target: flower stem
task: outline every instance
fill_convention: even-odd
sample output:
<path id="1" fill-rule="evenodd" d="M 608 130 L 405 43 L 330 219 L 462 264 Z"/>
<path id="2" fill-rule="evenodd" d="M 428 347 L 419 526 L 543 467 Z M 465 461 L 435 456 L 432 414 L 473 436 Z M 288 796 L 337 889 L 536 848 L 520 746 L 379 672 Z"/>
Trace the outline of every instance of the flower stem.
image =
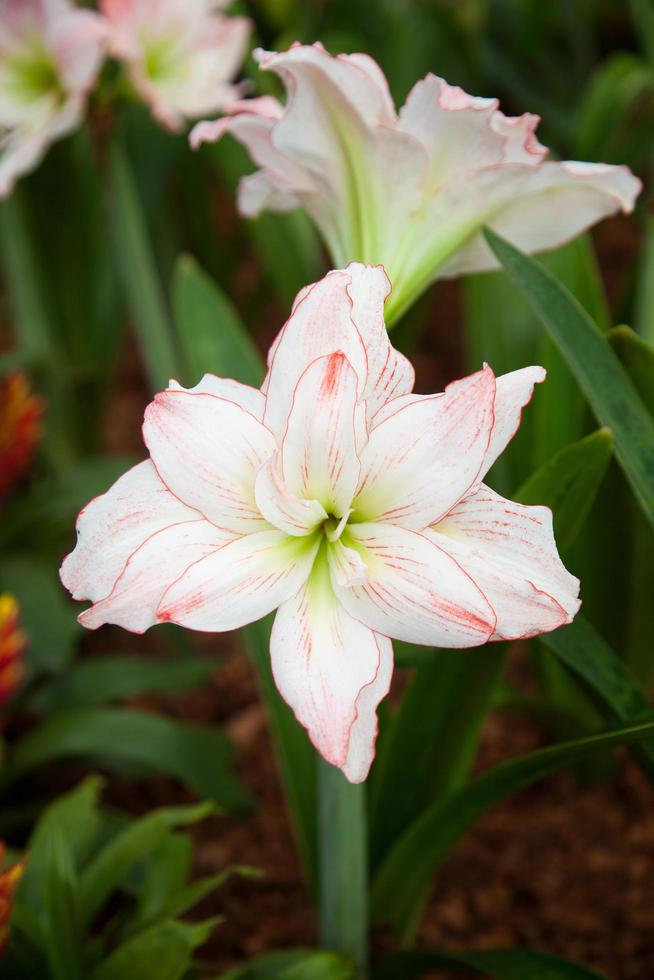
<path id="1" fill-rule="evenodd" d="M 350 957 L 355 961 L 362 979 L 368 975 L 368 883 L 365 785 L 351 785 L 339 770 L 320 759 L 318 767 L 318 786 L 319 885 L 319 909 L 321 946 Z"/>

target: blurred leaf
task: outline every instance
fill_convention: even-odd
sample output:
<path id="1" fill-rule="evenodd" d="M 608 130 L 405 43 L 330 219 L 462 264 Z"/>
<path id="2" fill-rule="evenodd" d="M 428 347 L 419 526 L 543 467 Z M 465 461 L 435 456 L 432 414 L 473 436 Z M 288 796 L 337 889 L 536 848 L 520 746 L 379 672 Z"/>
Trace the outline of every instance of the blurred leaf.
<path id="1" fill-rule="evenodd" d="M 44 810 L 33 831 L 28 843 L 29 860 L 16 893 L 16 899 L 38 913 L 44 908 L 44 892 L 50 853 L 50 841 L 56 834 L 61 834 L 65 843 L 71 852 L 74 865 L 79 868 L 88 855 L 100 832 L 101 818 L 98 806 L 103 780 L 96 776 L 90 776 L 71 791 L 59 797 Z"/>
<path id="2" fill-rule="evenodd" d="M 622 325 L 612 329 L 607 335 L 608 341 L 629 374 L 643 401 L 653 416 L 654 414 L 654 348 L 637 334 L 628 326 Z"/>
<path id="3" fill-rule="evenodd" d="M 526 505 L 547 505 L 553 512 L 555 536 L 559 549 L 564 552 L 569 548 L 585 521 L 597 494 L 611 457 L 613 441 L 610 429 L 601 429 L 561 450 L 537 470 L 512 496 L 519 502 Z"/>
<path id="4" fill-rule="evenodd" d="M 114 890 L 120 885 L 130 868 L 145 855 L 153 851 L 169 831 L 179 826 L 199 821 L 209 815 L 215 809 L 209 802 L 186 806 L 160 808 L 131 823 L 108 842 L 86 867 L 80 876 L 79 899 L 83 925 L 88 928 Z"/>
<path id="5" fill-rule="evenodd" d="M 191 962 L 193 950 L 207 941 L 215 926 L 215 920 L 194 924 L 166 920 L 132 937 L 121 945 L 91 973 L 89 980 L 141 980 L 156 976 L 156 980 L 179 980 L 184 976 Z"/>
<path id="6" fill-rule="evenodd" d="M 15 595 L 19 602 L 22 626 L 28 638 L 27 663 L 35 670 L 56 673 L 66 669 L 73 655 L 76 640 L 82 631 L 76 620 L 74 606 L 68 599 L 59 581 L 56 568 L 35 559 L 17 558 L 0 561 L 0 584 L 2 589 Z"/>
<path id="7" fill-rule="evenodd" d="M 258 387 L 262 382 L 265 370 L 263 361 L 231 302 L 215 281 L 210 278 L 190 256 L 180 256 L 175 267 L 172 290 L 178 342 L 186 365 L 185 378 L 191 385 L 195 384 L 205 372 L 210 372 Z"/>
<path id="8" fill-rule="evenodd" d="M 249 656 L 256 669 L 283 783 L 286 801 L 289 808 L 299 852 L 310 881 L 315 884 L 317 880 L 316 797 L 316 754 L 304 730 L 279 694 L 273 678 L 270 663 L 269 644 L 271 624 L 271 616 L 245 627 L 243 632 Z"/>
<path id="9" fill-rule="evenodd" d="M 144 693 L 182 693 L 198 687 L 208 680 L 216 667 L 210 659 L 197 657 L 190 659 L 161 660 L 133 655 L 103 655 L 74 665 L 61 677 L 38 690 L 29 703 L 32 708 L 40 712 L 47 712 L 113 701 Z"/>
<path id="10" fill-rule="evenodd" d="M 525 256 L 490 230 L 486 230 L 485 235 L 490 246 L 515 283 L 527 298 L 560 348 L 601 424 L 611 428 L 615 441 L 615 453 L 650 523 L 654 526 L 654 424 L 626 372 L 596 326 L 569 292 L 532 259 Z"/>
<path id="11" fill-rule="evenodd" d="M 356 980 L 357 975 L 353 962 L 332 952 L 296 949 L 273 952 L 260 957 L 222 975 L 220 980 Z"/>
<path id="12" fill-rule="evenodd" d="M 13 780 L 39 765 L 64 757 L 103 759 L 109 764 L 122 763 L 176 777 L 199 794 L 231 810 L 242 811 L 250 805 L 250 798 L 231 771 L 233 748 L 224 734 L 210 727 L 178 723 L 170 719 L 135 711 L 97 708 L 71 710 L 53 718 L 15 742 L 5 770 L 1 775 L 5 782 Z"/>
<path id="13" fill-rule="evenodd" d="M 136 891 L 137 908 L 134 916 L 130 918 L 127 931 L 129 935 L 161 918 L 165 915 L 166 904 L 172 897 L 183 889 L 190 875 L 192 860 L 192 843 L 188 834 L 168 832 L 152 850 L 138 877 Z"/>
<path id="14" fill-rule="evenodd" d="M 625 723 L 647 718 L 654 717 L 653 710 L 646 693 L 635 678 L 588 621 L 579 613 L 572 623 L 551 633 L 543 634 L 540 641 L 556 654 L 558 658 L 583 681 L 586 688 L 608 719 Z M 650 777 L 654 779 L 654 742 L 634 745 L 631 750 Z"/>
<path id="15" fill-rule="evenodd" d="M 553 956 L 524 948 L 454 953 L 444 951 L 424 949 L 404 951 L 391 956 L 381 962 L 373 974 L 374 980 L 410 980 L 430 974 L 439 969 L 474 969 L 491 980 L 608 980 L 604 976 L 579 964 Z"/>
<path id="16" fill-rule="evenodd" d="M 393 843 L 433 799 L 442 797 L 461 785 L 465 779 L 475 755 L 482 724 L 493 703 L 494 691 L 506 658 L 506 645 L 494 644 L 482 652 L 454 650 L 429 650 L 431 662 L 417 668 L 396 711 L 381 728 L 376 760 L 370 778 L 370 842 L 372 870 L 376 869 Z"/>
<path id="17" fill-rule="evenodd" d="M 44 842 L 46 853 L 44 881 L 44 904 L 42 912 L 44 919 L 46 942 L 46 952 L 52 980 L 83 980 L 79 933 L 78 882 L 73 857 L 68 841 L 69 833 L 57 823 L 52 825 Z"/>
<path id="18" fill-rule="evenodd" d="M 650 739 L 654 736 L 654 721 L 627 726 L 545 748 L 508 761 L 478 776 L 461 789 L 426 809 L 394 845 L 374 878 L 372 888 L 372 909 L 375 922 L 390 922 L 405 942 L 413 935 L 431 878 L 457 840 L 489 807 L 522 788 L 561 768 L 574 765 L 600 750 Z"/>
<path id="19" fill-rule="evenodd" d="M 179 361 L 173 342 L 173 329 L 148 238 L 148 231 L 127 157 L 116 141 L 110 151 L 111 216 L 115 256 L 118 264 L 131 317 L 137 330 L 141 355 L 147 370 L 152 390 L 157 391 L 166 387 L 170 378 L 179 374 Z"/>
<path id="20" fill-rule="evenodd" d="M 648 215 L 645 220 L 645 236 L 638 267 L 635 304 L 634 327 L 638 333 L 650 346 L 654 346 L 654 216 Z"/>
<path id="21" fill-rule="evenodd" d="M 196 905 L 204 898 L 222 886 L 228 878 L 235 874 L 244 877 L 255 877 L 260 873 L 250 867 L 242 866 L 232 866 L 214 874 L 200 879 L 181 889 L 166 902 L 165 911 L 167 915 L 176 917 L 182 915 Z"/>
<path id="22" fill-rule="evenodd" d="M 638 164 L 651 152 L 651 137 L 647 127 L 636 126 L 638 104 L 646 94 L 654 98 L 654 76 L 651 70 L 641 58 L 627 52 L 619 52 L 609 57 L 598 66 L 584 91 L 577 115 L 577 126 L 575 144 L 575 159 Z"/>
<path id="23" fill-rule="evenodd" d="M 637 36 L 649 60 L 652 71 L 654 71 L 654 9 L 650 0 L 630 0 L 630 5 L 633 19 L 635 24 Z"/>

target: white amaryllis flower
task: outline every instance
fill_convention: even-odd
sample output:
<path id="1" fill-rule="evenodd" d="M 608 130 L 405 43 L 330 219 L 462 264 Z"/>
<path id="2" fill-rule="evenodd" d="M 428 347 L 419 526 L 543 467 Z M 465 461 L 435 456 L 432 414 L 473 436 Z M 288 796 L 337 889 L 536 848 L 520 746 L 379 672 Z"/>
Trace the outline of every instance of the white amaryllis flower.
<path id="1" fill-rule="evenodd" d="M 229 117 L 198 124 L 191 133 L 192 146 L 216 140 L 228 131 L 243 143 L 260 169 L 240 182 L 239 204 L 242 215 L 252 217 L 264 210 L 286 211 L 302 205 L 315 221 L 338 268 L 353 260 L 384 264 L 394 288 L 385 314 L 390 323 L 437 277 L 488 270 L 498 265 L 480 233 L 485 224 L 529 253 L 555 248 L 610 213 L 631 210 L 641 184 L 626 167 L 544 160 L 547 152 L 534 135 L 538 117 L 529 113 L 513 119 L 499 112 L 497 99 L 473 97 L 432 74 L 415 84 L 398 115 L 383 74 L 376 62 L 364 54 L 330 56 L 319 43 L 309 46 L 296 44 L 284 53 L 254 51 L 261 68 L 278 74 L 289 92 L 286 106 L 269 96 L 239 101 L 227 109 Z"/>
<path id="2" fill-rule="evenodd" d="M 474 647 L 493 640 L 529 637 L 569 622 L 578 608 L 578 580 L 568 573 L 558 557 L 548 508 L 524 506 L 504 499 L 483 484 L 482 478 L 517 430 L 521 413 L 545 370 L 534 366 L 497 378 L 488 366 L 433 396 L 412 395 L 414 373 L 409 361 L 390 346 L 382 312 L 390 286 L 382 268 L 352 264 L 302 291 L 271 350 L 261 391 L 208 374 L 190 391 L 173 382 L 146 409 L 143 433 L 151 458 L 133 468 L 83 510 L 77 524 L 78 544 L 62 565 L 61 578 L 76 599 L 93 600 L 79 622 L 92 629 L 109 622 L 139 633 L 158 622 L 170 621 L 192 629 L 221 632 L 243 626 L 278 608 L 271 638 L 272 669 L 278 687 L 322 755 L 354 782 L 365 779 L 374 755 L 377 704 L 388 691 L 392 669 L 391 638 L 440 647 Z"/>
<path id="3" fill-rule="evenodd" d="M 103 19 L 93 12 L 78 9 L 68 0 L 0 0 L 0 199 L 8 196 L 18 178 L 36 167 L 50 144 L 72 131 L 80 122 L 84 113 L 87 94 L 94 83 L 101 63 L 106 32 Z"/>
<path id="4" fill-rule="evenodd" d="M 101 0 L 101 10 L 111 24 L 111 50 L 125 65 L 132 83 L 158 121 L 171 130 L 179 130 L 187 120 L 220 110 L 238 97 L 239 91 L 231 82 L 245 57 L 251 22 L 245 17 L 228 17 L 219 12 L 226 4 L 226 0 Z"/>

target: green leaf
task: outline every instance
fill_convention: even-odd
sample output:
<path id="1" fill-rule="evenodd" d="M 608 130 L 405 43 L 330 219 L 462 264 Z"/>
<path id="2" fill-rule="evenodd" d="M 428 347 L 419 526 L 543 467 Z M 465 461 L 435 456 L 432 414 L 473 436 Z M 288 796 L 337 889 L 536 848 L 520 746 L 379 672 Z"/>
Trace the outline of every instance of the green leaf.
<path id="1" fill-rule="evenodd" d="M 356 980 L 357 974 L 353 964 L 345 958 L 330 952 L 297 949 L 270 953 L 256 959 L 221 976 L 220 980 Z"/>
<path id="2" fill-rule="evenodd" d="M 599 750 L 646 740 L 654 736 L 654 721 L 627 726 L 545 748 L 511 760 L 478 776 L 464 787 L 426 809 L 395 844 L 375 876 L 372 887 L 372 908 L 374 921 L 389 921 L 405 941 L 413 935 L 431 878 L 457 840 L 489 807 L 522 788 L 562 768 L 576 764 Z"/>
<path id="3" fill-rule="evenodd" d="M 654 216 L 648 215 L 645 221 L 645 239 L 639 264 L 636 289 L 634 326 L 640 336 L 651 345 L 654 345 Z"/>
<path id="4" fill-rule="evenodd" d="M 176 777 L 199 794 L 231 810 L 242 811 L 250 805 L 250 797 L 231 773 L 233 750 L 225 735 L 209 727 L 184 724 L 162 717 L 135 711 L 112 709 L 75 709 L 53 718 L 16 742 L 7 766 L 2 776 L 7 783 L 39 765 L 64 757 L 104 759 L 108 764 L 124 763 Z"/>
<path id="5" fill-rule="evenodd" d="M 536 951 L 521 948 L 515 949 L 480 951 L 458 953 L 427 949 L 404 951 L 391 956 L 382 961 L 373 975 L 375 980 L 414 980 L 439 969 L 474 969 L 491 980 L 608 980 L 602 974 L 576 963 Z"/>
<path id="6" fill-rule="evenodd" d="M 142 980 L 149 977 L 155 977 L 159 980 L 180 980 L 185 974 L 191 962 L 193 950 L 207 941 L 215 926 L 215 919 L 193 925 L 172 920 L 166 920 L 132 937 L 122 944 L 90 974 L 89 980 Z"/>
<path id="7" fill-rule="evenodd" d="M 628 326 L 622 325 L 611 329 L 606 336 L 611 346 L 629 374 L 641 397 L 650 412 L 654 415 L 654 348 Z"/>
<path id="8" fill-rule="evenodd" d="M 619 51 L 604 59 L 595 70 L 584 90 L 577 114 L 577 128 L 574 150 L 576 159 L 586 159 L 638 164 L 648 151 L 648 142 L 634 125 L 646 107 L 643 102 L 654 88 L 654 77 L 651 70 L 642 58 L 631 53 Z"/>
<path id="9" fill-rule="evenodd" d="M 100 777 L 91 776 L 71 791 L 58 798 L 45 809 L 37 823 L 27 845 L 29 860 L 17 890 L 16 897 L 17 901 L 35 911 L 40 912 L 44 905 L 44 892 L 52 838 L 59 834 L 71 852 L 74 864 L 78 869 L 91 850 L 100 832 L 101 820 L 98 804 L 103 781 Z"/>
<path id="10" fill-rule="evenodd" d="M 184 888 L 190 875 L 192 863 L 192 843 L 188 834 L 175 832 L 166 834 L 159 843 L 152 849 L 137 878 L 135 891 L 137 906 L 135 913 L 128 922 L 127 931 L 129 935 L 165 916 L 167 902 Z"/>
<path id="11" fill-rule="evenodd" d="M 557 655 L 559 659 L 583 681 L 586 688 L 608 718 L 623 723 L 654 717 L 653 710 L 646 693 L 622 661 L 584 617 L 579 613 L 571 624 L 541 637 L 541 642 Z M 654 743 L 632 745 L 632 751 L 650 777 L 654 779 Z"/>
<path id="12" fill-rule="evenodd" d="M 210 372 L 258 387 L 263 379 L 265 369 L 263 361 L 232 303 L 214 280 L 189 256 L 183 255 L 177 260 L 173 278 L 172 295 L 178 341 L 186 365 L 185 378 L 191 384 L 195 384 L 205 372 Z"/>
<path id="13" fill-rule="evenodd" d="M 0 562 L 0 585 L 2 589 L 15 595 L 20 605 L 22 625 L 28 639 L 27 663 L 35 670 L 55 673 L 65 670 L 72 658 L 77 640 L 82 631 L 76 620 L 73 605 L 68 599 L 59 582 L 56 565 L 29 558 L 14 558 Z"/>
<path id="14" fill-rule="evenodd" d="M 160 808 L 131 823 L 106 844 L 81 874 L 79 887 L 80 905 L 84 926 L 88 927 L 113 892 L 122 882 L 130 868 L 146 854 L 152 852 L 172 829 L 198 821 L 209 815 L 213 809 L 211 803 L 201 803 L 189 806 Z"/>
<path id="15" fill-rule="evenodd" d="M 78 883 L 73 856 L 68 841 L 68 832 L 58 824 L 53 824 L 44 843 L 47 851 L 45 863 L 43 916 L 45 921 L 46 952 L 52 980 L 83 980 L 80 945 L 78 891 Z"/>
<path id="16" fill-rule="evenodd" d="M 174 346 L 172 323 L 166 306 L 162 287 L 148 238 L 148 231 L 127 157 L 119 143 L 115 141 L 110 151 L 111 220 L 115 254 L 130 314 L 137 331 L 141 354 L 147 370 L 152 390 L 156 391 L 165 387 L 170 379 L 179 373 L 179 360 Z"/>
<path id="17" fill-rule="evenodd" d="M 304 730 L 296 720 L 291 710 L 282 699 L 275 684 L 270 665 L 269 642 L 272 619 L 268 617 L 246 627 L 243 632 L 249 656 L 256 669 L 285 791 L 285 797 L 292 819 L 299 853 L 311 882 L 317 881 L 316 797 L 316 754 Z"/>
<path id="18" fill-rule="evenodd" d="M 494 643 L 483 651 L 429 650 L 430 662 L 417 668 L 397 709 L 380 728 L 379 745 L 370 780 L 370 845 L 372 870 L 376 869 L 394 842 L 432 800 L 450 792 L 464 781 L 475 754 L 483 721 L 492 706 L 495 688 L 506 658 L 506 646 Z"/>
<path id="19" fill-rule="evenodd" d="M 597 327 L 566 289 L 554 279 L 535 261 L 525 256 L 487 228 L 485 235 L 491 249 L 538 314 L 564 355 L 600 423 L 610 428 L 614 436 L 616 456 L 648 520 L 654 527 L 654 424 L 626 372 Z"/>
<path id="20" fill-rule="evenodd" d="M 595 499 L 611 458 L 613 441 L 610 430 L 604 428 L 562 449 L 536 471 L 513 495 L 518 502 L 528 505 L 547 505 L 553 510 L 555 537 L 560 550 L 565 551 L 570 547 L 584 523 Z"/>
<path id="21" fill-rule="evenodd" d="M 63 676 L 41 688 L 30 701 L 31 708 L 40 712 L 48 712 L 109 702 L 144 693 L 180 693 L 199 687 L 210 677 L 216 667 L 211 660 L 198 657 L 169 660 L 159 660 L 133 655 L 105 655 L 74 664 Z"/>

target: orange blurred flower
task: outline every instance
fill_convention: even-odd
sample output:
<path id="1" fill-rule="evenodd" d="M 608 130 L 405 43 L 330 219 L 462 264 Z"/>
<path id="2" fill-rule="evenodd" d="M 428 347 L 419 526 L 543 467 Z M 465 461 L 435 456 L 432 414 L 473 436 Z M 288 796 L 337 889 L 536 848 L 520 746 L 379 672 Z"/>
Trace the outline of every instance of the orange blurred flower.
<path id="1" fill-rule="evenodd" d="M 0 873 L 0 956 L 4 951 L 10 938 L 9 923 L 13 908 L 13 894 L 21 879 L 25 865 L 25 859 L 20 860 Z M 6 849 L 4 843 L 0 842 L 0 863 L 3 859 Z"/>
<path id="2" fill-rule="evenodd" d="M 32 393 L 28 380 L 21 372 L 14 372 L 0 381 L 0 501 L 6 496 L 11 486 L 15 484 L 29 466 L 33 457 L 35 447 L 41 435 L 41 421 L 43 413 L 43 401 Z"/>
<path id="3" fill-rule="evenodd" d="M 26 645 L 26 636 L 19 627 L 19 617 L 20 609 L 17 601 L 11 594 L 0 594 L 0 707 L 11 697 L 24 676 L 24 667 L 22 658 Z"/>

